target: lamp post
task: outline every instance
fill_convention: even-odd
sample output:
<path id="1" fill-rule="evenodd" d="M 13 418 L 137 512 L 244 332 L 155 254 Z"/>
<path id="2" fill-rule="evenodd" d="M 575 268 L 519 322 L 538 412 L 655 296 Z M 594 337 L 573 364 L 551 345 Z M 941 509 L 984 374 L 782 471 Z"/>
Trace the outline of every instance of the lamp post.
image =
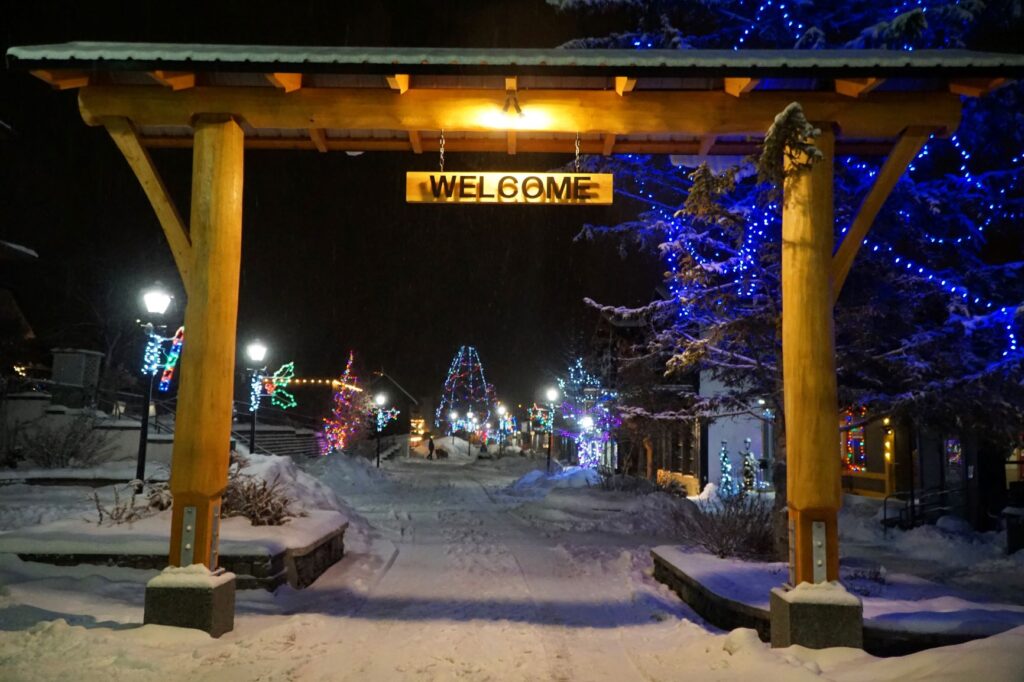
<path id="1" fill-rule="evenodd" d="M 257 339 L 246 346 L 246 354 L 250 363 L 250 388 L 253 393 L 251 397 L 250 406 L 251 416 L 249 449 L 251 454 L 255 453 L 257 415 L 262 393 L 262 387 L 255 385 L 262 379 L 261 374 L 262 370 L 257 368 L 265 359 L 267 352 L 267 347 Z"/>
<path id="2" fill-rule="evenodd" d="M 499 454 L 499 459 L 503 454 L 504 439 L 505 427 L 505 415 L 507 411 L 505 406 L 501 404 L 497 405 L 498 421 Z"/>
<path id="3" fill-rule="evenodd" d="M 376 467 L 380 468 L 381 444 L 381 435 L 383 427 L 381 423 L 381 414 L 384 405 L 387 401 L 386 394 L 380 393 L 373 398 L 376 405 L 376 436 L 377 442 L 376 463 Z"/>
<path id="4" fill-rule="evenodd" d="M 549 404 L 549 435 L 547 453 L 547 473 L 550 474 L 551 467 L 554 417 L 555 419 L 555 401 L 557 401 L 560 395 L 558 389 L 550 386 L 546 391 L 546 397 Z"/>
<path id="5" fill-rule="evenodd" d="M 452 411 L 449 416 L 451 425 L 450 428 L 450 436 L 452 449 L 454 452 L 454 435 L 456 423 L 459 417 L 458 411 Z"/>
<path id="6" fill-rule="evenodd" d="M 467 429 L 466 427 L 467 435 L 466 439 L 467 445 L 467 456 L 471 456 L 471 439 L 472 435 L 475 431 L 476 418 L 470 406 L 467 412 Z"/>
<path id="7" fill-rule="evenodd" d="M 147 337 L 147 347 L 144 359 L 144 372 L 147 376 L 147 384 L 143 397 L 139 444 L 138 448 L 135 490 L 136 494 L 142 493 L 145 477 L 145 471 L 148 437 L 149 416 L 151 405 L 153 385 L 159 366 L 159 345 L 155 348 L 150 348 L 155 344 L 159 344 L 162 339 L 155 334 L 153 323 L 148 321 L 144 326 Z M 172 297 L 159 287 L 155 287 L 144 292 L 142 298 L 148 316 L 163 316 L 170 304 Z"/>

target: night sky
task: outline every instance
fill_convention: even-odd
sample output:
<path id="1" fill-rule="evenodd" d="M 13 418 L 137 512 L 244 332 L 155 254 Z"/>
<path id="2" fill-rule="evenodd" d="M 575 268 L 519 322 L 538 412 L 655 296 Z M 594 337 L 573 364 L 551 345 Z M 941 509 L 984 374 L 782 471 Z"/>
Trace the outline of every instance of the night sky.
<path id="1" fill-rule="evenodd" d="M 650 299 L 663 269 L 651 256 L 619 257 L 617 244 L 573 242 L 583 223 L 613 223 L 635 214 L 637 206 L 618 198 L 614 207 L 409 206 L 404 201 L 404 172 L 436 169 L 437 155 L 385 152 L 350 157 L 344 153 L 251 150 L 246 153 L 239 343 L 257 335 L 271 346 L 271 365 L 294 359 L 302 376 L 339 374 L 351 347 L 363 372 L 382 367 L 416 395 L 438 395 L 449 362 L 460 343 L 476 345 L 500 399 L 530 401 L 593 332 L 598 320 L 580 301 L 585 295 L 610 304 L 638 304 Z M 58 93 L 25 73 L 4 71 L 0 76 L 0 119 L 14 128 L 13 138 L 0 143 L 0 238 L 28 245 L 40 253 L 39 261 L 10 268 L 5 275 L 44 344 L 106 348 L 98 328 L 136 317 L 137 291 L 157 279 L 181 292 L 169 251 L 155 217 L 136 180 L 104 130 L 87 127 L 79 117 L 73 92 Z M 12 45 L 88 40 L 273 44 L 492 47 L 553 47 L 569 39 L 629 28 L 628 10 L 594 16 L 559 13 L 541 0 L 525 2 L 340 3 L 320 2 L 248 3 L 221 9 L 148 11 L 139 3 L 92 3 L 72 11 L 56 3 L 18 3 L 3 10 L 3 50 Z M 571 161 L 571 155 L 447 154 L 447 170 L 550 170 Z M 188 215 L 191 150 L 158 150 L 152 153 L 184 217 Z M 138 350 L 120 336 L 115 354 L 130 359 Z"/>

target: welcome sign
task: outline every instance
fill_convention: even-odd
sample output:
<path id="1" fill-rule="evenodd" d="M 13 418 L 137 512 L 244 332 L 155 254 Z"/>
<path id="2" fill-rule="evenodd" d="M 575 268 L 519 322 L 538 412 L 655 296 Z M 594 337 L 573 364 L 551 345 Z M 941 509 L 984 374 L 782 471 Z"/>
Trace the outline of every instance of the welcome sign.
<path id="1" fill-rule="evenodd" d="M 612 174 L 552 173 L 512 173 L 496 172 L 474 173 L 407 172 L 407 203 L 472 204 L 584 205 L 611 205 L 613 197 L 613 178 Z"/>

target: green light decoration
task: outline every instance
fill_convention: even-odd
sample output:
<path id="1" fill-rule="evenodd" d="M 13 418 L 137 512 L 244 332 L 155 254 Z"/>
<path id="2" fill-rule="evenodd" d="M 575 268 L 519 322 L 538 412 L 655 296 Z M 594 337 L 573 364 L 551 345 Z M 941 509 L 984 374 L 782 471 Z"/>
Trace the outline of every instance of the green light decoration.
<path id="1" fill-rule="evenodd" d="M 297 401 L 294 395 L 285 389 L 295 376 L 294 361 L 281 366 L 273 375 L 264 378 L 264 389 L 267 395 L 271 396 L 271 403 L 275 406 L 281 409 L 287 409 L 297 406 Z"/>

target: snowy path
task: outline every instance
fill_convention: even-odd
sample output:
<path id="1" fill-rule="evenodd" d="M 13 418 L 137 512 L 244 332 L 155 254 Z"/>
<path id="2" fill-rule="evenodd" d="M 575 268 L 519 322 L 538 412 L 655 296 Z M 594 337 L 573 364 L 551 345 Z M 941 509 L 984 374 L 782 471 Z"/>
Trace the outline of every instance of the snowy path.
<path id="1" fill-rule="evenodd" d="M 349 555 L 307 590 L 279 589 L 275 595 L 254 591 L 240 592 L 235 630 L 216 641 L 199 632 L 152 626 L 140 627 L 143 582 L 153 573 L 123 569 L 50 567 L 46 570 L 8 558 L 0 563 L 0 679 L 164 680 L 169 676 L 192 680 L 613 680 L 621 682 L 667 680 L 959 680 L 983 668 L 986 680 L 1024 680 L 1024 628 L 970 645 L 900 659 L 878 660 L 856 651 L 769 650 L 749 630 L 723 634 L 710 631 L 674 595 L 649 577 L 648 547 L 671 538 L 612 531 L 613 512 L 632 499 L 591 490 L 557 491 L 542 499 L 511 496 L 505 487 L 531 465 L 519 458 L 497 462 L 388 462 L 384 475 L 365 470 L 357 480 L 324 464 L 316 473 L 370 524 L 354 524 Z M 61 617 L 83 624 L 70 627 Z"/>

